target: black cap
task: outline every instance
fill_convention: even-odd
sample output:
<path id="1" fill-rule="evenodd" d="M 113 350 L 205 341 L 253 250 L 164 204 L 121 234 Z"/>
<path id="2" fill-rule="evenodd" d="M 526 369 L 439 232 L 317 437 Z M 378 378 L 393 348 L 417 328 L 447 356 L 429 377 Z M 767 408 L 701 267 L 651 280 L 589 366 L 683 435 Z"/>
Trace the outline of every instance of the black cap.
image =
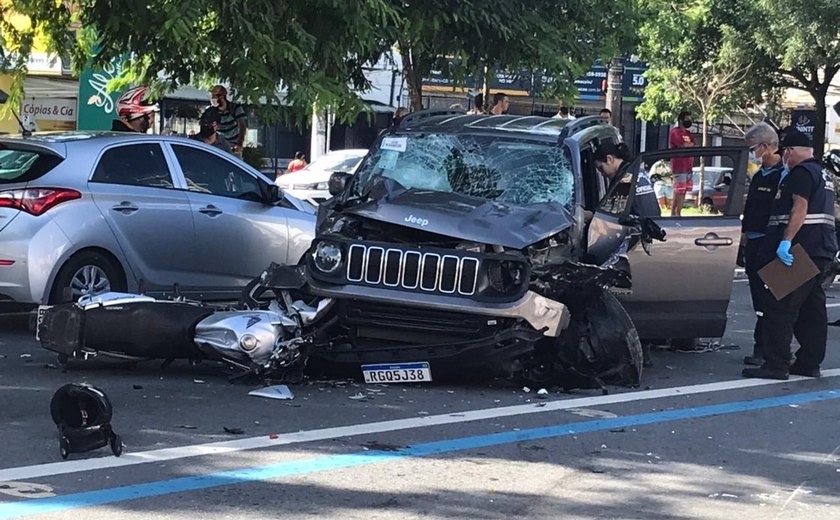
<path id="1" fill-rule="evenodd" d="M 811 138 L 807 135 L 794 128 L 789 127 L 783 130 L 784 135 L 780 143 L 777 153 L 781 154 L 785 148 L 794 147 L 812 147 Z"/>

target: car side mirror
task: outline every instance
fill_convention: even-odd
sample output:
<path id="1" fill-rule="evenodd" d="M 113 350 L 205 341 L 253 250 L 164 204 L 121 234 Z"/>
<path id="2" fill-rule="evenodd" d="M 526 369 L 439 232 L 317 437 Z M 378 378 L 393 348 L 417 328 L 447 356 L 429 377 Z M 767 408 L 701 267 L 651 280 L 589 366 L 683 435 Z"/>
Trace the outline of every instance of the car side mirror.
<path id="1" fill-rule="evenodd" d="M 328 184 L 329 192 L 331 196 L 337 196 L 344 192 L 353 175 L 345 172 L 334 172 L 330 177 Z"/>
<path id="2" fill-rule="evenodd" d="M 269 204 L 275 204 L 283 199 L 282 193 L 277 185 L 273 183 L 266 186 L 266 202 Z"/>

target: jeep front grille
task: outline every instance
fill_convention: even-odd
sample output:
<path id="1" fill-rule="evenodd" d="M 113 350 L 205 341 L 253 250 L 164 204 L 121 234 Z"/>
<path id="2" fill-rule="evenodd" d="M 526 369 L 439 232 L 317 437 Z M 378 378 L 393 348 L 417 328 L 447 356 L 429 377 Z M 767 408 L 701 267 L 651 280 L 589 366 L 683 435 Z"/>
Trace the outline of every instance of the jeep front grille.
<path id="1" fill-rule="evenodd" d="M 471 296 L 476 292 L 480 261 L 476 258 L 410 250 L 406 251 L 398 249 L 352 244 L 348 250 L 347 277 L 348 282 L 388 287 Z"/>

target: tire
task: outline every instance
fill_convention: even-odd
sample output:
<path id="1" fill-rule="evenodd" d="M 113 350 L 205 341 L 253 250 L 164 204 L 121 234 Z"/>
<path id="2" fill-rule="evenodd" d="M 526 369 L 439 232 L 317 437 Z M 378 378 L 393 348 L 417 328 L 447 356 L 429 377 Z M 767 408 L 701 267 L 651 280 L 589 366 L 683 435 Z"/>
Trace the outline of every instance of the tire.
<path id="1" fill-rule="evenodd" d="M 90 251 L 84 251 L 73 256 L 62 267 L 57 275 L 50 294 L 49 302 L 53 304 L 66 302 L 64 293 L 66 288 L 71 288 L 71 296 L 70 301 L 76 301 L 79 297 L 89 294 L 98 294 L 110 291 L 126 291 L 126 284 L 122 269 L 110 259 L 101 253 Z"/>

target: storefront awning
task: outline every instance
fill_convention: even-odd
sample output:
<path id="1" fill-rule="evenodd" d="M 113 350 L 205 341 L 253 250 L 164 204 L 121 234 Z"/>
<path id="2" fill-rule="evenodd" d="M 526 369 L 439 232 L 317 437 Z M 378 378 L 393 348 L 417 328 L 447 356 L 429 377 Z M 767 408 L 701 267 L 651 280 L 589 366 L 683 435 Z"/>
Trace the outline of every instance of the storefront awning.
<path id="1" fill-rule="evenodd" d="M 26 77 L 24 84 L 24 96 L 28 98 L 78 98 L 79 83 L 77 79 L 68 78 L 37 76 L 30 75 Z"/>

